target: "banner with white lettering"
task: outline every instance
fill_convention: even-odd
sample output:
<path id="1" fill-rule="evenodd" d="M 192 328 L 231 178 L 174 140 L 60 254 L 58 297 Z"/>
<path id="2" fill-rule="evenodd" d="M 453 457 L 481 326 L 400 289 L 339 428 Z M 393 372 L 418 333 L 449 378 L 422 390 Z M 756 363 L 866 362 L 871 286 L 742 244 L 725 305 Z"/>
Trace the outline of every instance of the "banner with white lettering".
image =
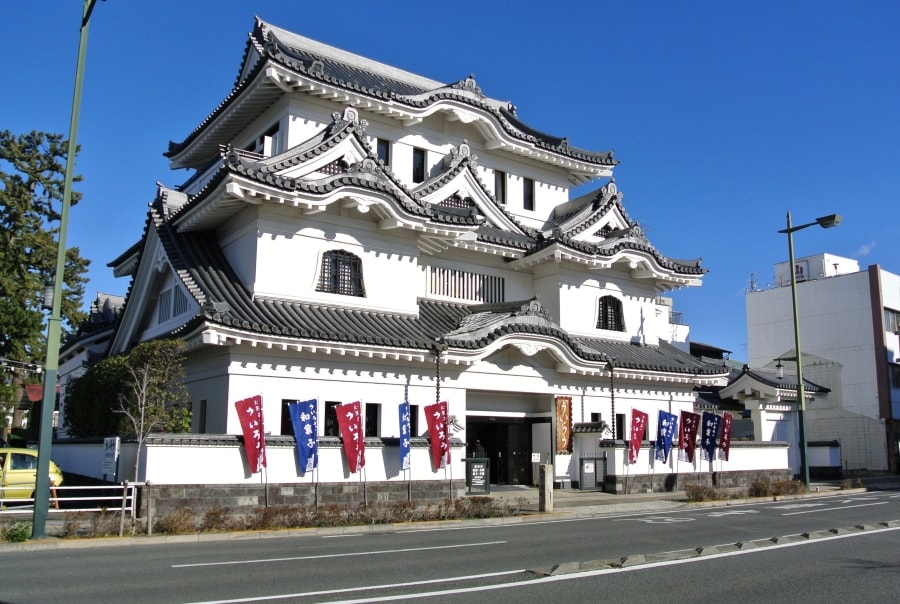
<path id="1" fill-rule="evenodd" d="M 351 474 L 356 472 L 365 465 L 365 445 L 360 402 L 356 401 L 352 403 L 337 405 L 335 409 L 345 453 Z"/>
<path id="2" fill-rule="evenodd" d="M 425 411 L 431 445 L 433 467 L 435 470 L 446 467 L 450 462 L 450 441 L 447 403 L 443 401 L 425 407 Z"/>
<path id="3" fill-rule="evenodd" d="M 318 463 L 317 438 L 317 399 L 307 401 L 293 401 L 288 403 L 288 408 L 295 437 L 299 462 L 301 470 L 304 474 L 311 471 L 317 467 Z"/>
<path id="4" fill-rule="evenodd" d="M 696 444 L 696 439 L 701 417 L 699 414 L 686 411 L 681 411 L 681 419 L 679 431 L 679 454 L 678 458 L 682 461 L 693 462 Z"/>
<path id="5" fill-rule="evenodd" d="M 702 422 L 701 443 L 701 459 L 705 461 L 710 461 L 714 459 L 716 444 L 721 425 L 721 416 L 708 412 L 703 412 Z"/>
<path id="6" fill-rule="evenodd" d="M 674 415 L 663 410 L 659 410 L 658 425 L 658 430 L 656 442 L 656 451 L 655 458 L 663 463 L 667 463 L 671 448 L 674 434 L 679 419 Z"/>
<path id="7" fill-rule="evenodd" d="M 261 394 L 253 397 L 236 402 L 235 406 L 242 429 L 245 449 L 251 474 L 260 472 L 262 467 L 266 467 L 266 454 Z"/>
<path id="8" fill-rule="evenodd" d="M 411 411 L 409 402 L 405 401 L 399 405 L 399 427 L 400 435 L 399 439 L 400 451 L 400 470 L 408 470 L 411 468 L 411 453 L 410 448 L 411 444 L 410 415 Z"/>
<path id="9" fill-rule="evenodd" d="M 732 432 L 733 415 L 729 412 L 723 413 L 722 430 L 719 446 L 718 458 L 727 461 L 729 460 L 730 444 Z"/>
<path id="10" fill-rule="evenodd" d="M 633 464 L 637 462 L 639 452 L 645 433 L 648 420 L 648 414 L 632 408 L 630 440 L 629 441 L 629 463 Z"/>

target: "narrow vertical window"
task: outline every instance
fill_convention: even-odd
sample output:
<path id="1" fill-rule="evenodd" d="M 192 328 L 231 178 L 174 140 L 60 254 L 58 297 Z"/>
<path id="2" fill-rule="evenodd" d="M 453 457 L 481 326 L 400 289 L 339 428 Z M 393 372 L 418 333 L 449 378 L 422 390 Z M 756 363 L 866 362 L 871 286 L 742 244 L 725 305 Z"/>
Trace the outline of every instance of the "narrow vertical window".
<path id="1" fill-rule="evenodd" d="M 410 435 L 414 436 L 418 435 L 418 416 L 419 406 L 411 404 L 410 407 Z"/>
<path id="2" fill-rule="evenodd" d="M 495 198 L 500 205 L 506 205 L 506 184 L 507 176 L 505 172 L 498 170 L 494 170 L 494 185 Z"/>
<path id="3" fill-rule="evenodd" d="M 625 331 L 625 328 L 622 304 L 620 300 L 612 296 L 605 296 L 601 298 L 599 305 L 597 328 L 606 330 L 617 331 Z"/>
<path id="4" fill-rule="evenodd" d="M 323 436 L 331 436 L 335 437 L 339 436 L 339 424 L 338 426 L 336 407 L 342 403 L 336 401 L 325 401 L 325 416 L 323 430 Z"/>
<path id="5" fill-rule="evenodd" d="M 533 179 L 527 178 L 523 178 L 523 209 L 529 211 L 534 211 L 535 207 L 535 191 Z"/>
<path id="6" fill-rule="evenodd" d="M 413 154 L 412 177 L 414 183 L 419 183 L 424 182 L 426 169 L 426 154 L 425 150 L 418 148 L 413 148 Z"/>
<path id="7" fill-rule="evenodd" d="M 366 403 L 365 406 L 364 429 L 364 436 L 369 437 L 378 437 L 379 435 L 380 404 L 372 403 Z"/>
<path id="8" fill-rule="evenodd" d="M 386 166 L 390 165 L 390 141 L 384 139 L 378 138 L 376 141 L 376 151 L 378 159 Z"/>
<path id="9" fill-rule="evenodd" d="M 199 412 L 197 413 L 198 419 L 198 427 L 197 432 L 201 434 L 205 434 L 207 430 L 207 408 L 208 404 L 206 399 L 202 399 L 199 403 Z"/>

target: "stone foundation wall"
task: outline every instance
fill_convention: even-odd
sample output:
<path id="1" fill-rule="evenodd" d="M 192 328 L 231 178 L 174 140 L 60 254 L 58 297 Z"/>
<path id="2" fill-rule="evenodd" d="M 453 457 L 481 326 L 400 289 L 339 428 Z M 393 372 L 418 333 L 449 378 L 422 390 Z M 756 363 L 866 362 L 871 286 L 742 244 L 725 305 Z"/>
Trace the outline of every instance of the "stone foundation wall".
<path id="1" fill-rule="evenodd" d="M 357 506 L 366 503 L 370 504 L 409 501 L 419 504 L 438 503 L 448 498 L 454 499 L 465 496 L 465 480 L 441 481 L 391 482 L 296 484 L 242 485 L 165 485 L 149 484 L 142 487 L 140 497 L 140 517 L 147 517 L 147 505 L 151 506 L 153 517 L 169 514 L 179 508 L 190 508 L 196 515 L 202 515 L 209 509 L 228 508 L 231 512 L 241 514 L 264 506 L 297 506 L 336 505 Z"/>
<path id="2" fill-rule="evenodd" d="M 603 491 L 618 494 L 633 493 L 662 492 L 680 491 L 684 489 L 685 485 L 699 485 L 708 486 L 720 489 L 730 489 L 749 488 L 755 480 L 766 479 L 774 482 L 791 480 L 792 476 L 790 469 L 779 469 L 777 470 L 755 470 L 728 472 L 706 472 L 654 475 L 613 476 L 609 475 L 604 478 Z"/>

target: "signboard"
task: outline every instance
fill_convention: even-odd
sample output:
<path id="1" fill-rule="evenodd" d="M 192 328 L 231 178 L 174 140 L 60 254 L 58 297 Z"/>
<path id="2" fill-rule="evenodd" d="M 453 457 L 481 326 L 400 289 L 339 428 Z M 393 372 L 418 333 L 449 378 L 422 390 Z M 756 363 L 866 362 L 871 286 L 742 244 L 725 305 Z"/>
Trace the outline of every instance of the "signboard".
<path id="1" fill-rule="evenodd" d="M 585 461 L 583 465 L 583 471 L 587 474 L 593 474 L 595 473 L 595 469 L 594 464 L 592 461 Z"/>
<path id="2" fill-rule="evenodd" d="M 478 492 L 490 493 L 489 462 L 487 459 L 481 460 L 475 460 L 470 458 L 465 460 L 466 464 L 466 483 L 469 493 Z"/>
<path id="3" fill-rule="evenodd" d="M 117 463 L 119 455 L 120 437 L 108 437 L 104 439 L 104 449 L 102 467 L 102 474 L 109 477 L 113 481 L 116 479 Z"/>
<path id="4" fill-rule="evenodd" d="M 540 463 L 541 461 L 541 453 L 537 452 L 539 453 L 532 453 L 531 456 L 531 461 L 534 463 Z"/>

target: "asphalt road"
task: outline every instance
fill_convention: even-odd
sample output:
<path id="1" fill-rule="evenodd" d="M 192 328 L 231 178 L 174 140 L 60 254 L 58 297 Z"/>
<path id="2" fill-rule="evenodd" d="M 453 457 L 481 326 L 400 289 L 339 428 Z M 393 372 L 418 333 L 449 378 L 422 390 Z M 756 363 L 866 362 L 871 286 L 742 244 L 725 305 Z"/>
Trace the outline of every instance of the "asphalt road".
<path id="1" fill-rule="evenodd" d="M 541 521 L 476 526 L 454 523 L 426 528 L 409 525 L 386 532 L 321 536 L 312 532 L 268 538 L 212 535 L 209 540 L 167 544 L 148 539 L 131 544 L 54 549 L 34 547 L 0 553 L 0 602 L 11 604 L 38 602 L 228 602 L 251 601 L 301 602 L 422 600 L 428 598 L 444 602 L 594 602 L 609 596 L 637 601 L 726 598 L 730 601 L 813 601 L 834 601 L 831 595 L 852 593 L 854 602 L 895 600 L 900 552 L 900 491 L 885 491 L 784 501 L 713 507 L 688 506 L 665 512 L 624 513 L 588 518 L 551 518 Z M 620 562 L 626 557 L 625 568 L 581 572 L 593 561 Z M 667 552 L 698 549 L 706 554 L 688 559 Z M 748 548 L 739 550 L 733 545 L 740 542 Z M 789 537 L 809 533 L 813 538 Z"/>

